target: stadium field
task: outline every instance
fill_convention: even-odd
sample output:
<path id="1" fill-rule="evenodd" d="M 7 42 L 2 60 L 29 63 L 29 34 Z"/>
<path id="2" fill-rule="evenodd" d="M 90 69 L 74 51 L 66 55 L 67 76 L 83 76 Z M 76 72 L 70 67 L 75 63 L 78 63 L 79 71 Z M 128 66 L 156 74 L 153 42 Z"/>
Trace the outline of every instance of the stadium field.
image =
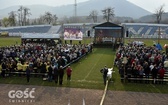
<path id="1" fill-rule="evenodd" d="M 104 89 L 104 87 L 102 75 L 99 70 L 105 66 L 103 65 L 108 65 L 106 66 L 110 68 L 113 67 L 113 63 L 115 55 L 115 51 L 112 50 L 112 48 L 94 48 L 92 53 L 89 54 L 84 57 L 77 62 L 71 65 L 71 66 L 73 70 L 72 75 L 72 79 L 70 83 L 69 84 L 66 80 L 66 75 L 64 75 L 63 87 L 79 88 L 92 89 Z M 167 84 L 163 85 L 156 84 L 128 83 L 123 83 L 120 81 L 120 77 L 117 68 L 114 68 L 114 72 L 112 80 L 109 84 L 108 88 L 109 90 L 120 91 L 134 91 L 139 92 L 164 93 L 168 93 Z M 60 87 L 53 82 L 43 81 L 41 77 L 34 77 L 32 76 L 30 80 L 30 83 L 26 83 L 26 77 L 24 76 L 20 77 L 17 75 L 15 75 L 15 76 L 3 78 L 0 79 L 0 83 L 15 84 L 31 85 L 48 86 Z M 12 45 L 16 43 L 16 41 L 19 43 L 20 38 L 1 38 L 0 41 L 1 45 L 1 46 Z M 144 39 L 143 41 L 146 42 L 144 41 L 148 42 L 144 44 L 148 45 L 152 45 L 153 44 L 153 40 L 149 40 Z M 160 40 L 161 44 L 162 45 L 167 42 L 166 40 L 162 40 L 161 42 Z M 1 43 L 4 40 L 8 41 L 5 43 Z M 85 42 L 90 42 L 90 40 Z M 125 40 L 128 41 L 128 40 L 129 39 Z M 10 42 L 14 41 L 13 42 L 13 43 Z"/>

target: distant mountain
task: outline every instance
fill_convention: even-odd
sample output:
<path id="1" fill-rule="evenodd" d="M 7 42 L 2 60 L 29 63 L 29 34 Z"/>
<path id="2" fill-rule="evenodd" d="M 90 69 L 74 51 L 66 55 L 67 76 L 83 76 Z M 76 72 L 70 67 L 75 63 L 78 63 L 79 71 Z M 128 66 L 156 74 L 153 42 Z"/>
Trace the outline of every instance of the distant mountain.
<path id="1" fill-rule="evenodd" d="M 99 13 L 99 15 L 102 15 L 101 10 L 105 9 L 106 7 L 110 7 L 114 8 L 115 14 L 115 16 L 126 17 L 131 17 L 137 19 L 141 17 L 146 15 L 150 15 L 151 13 L 148 11 L 144 9 L 133 4 L 126 0 L 89 0 L 91 1 L 82 2 L 77 4 L 77 15 L 80 16 L 88 16 L 89 14 L 92 10 L 97 10 Z M 25 7 L 31 8 L 30 9 L 32 16 L 29 17 L 31 18 L 35 18 L 39 17 L 40 14 L 44 14 L 46 11 L 50 11 L 51 13 L 56 14 L 58 17 L 69 16 L 67 17 L 75 15 L 74 14 L 74 5 L 70 4 L 72 5 L 66 5 L 62 6 L 54 7 L 43 5 L 30 5 Z M 0 18 L 5 17 L 3 16 L 8 16 L 8 13 L 11 11 L 17 11 L 19 7 L 20 6 L 14 6 L 0 10 Z"/>
<path id="2" fill-rule="evenodd" d="M 139 19 L 140 22 L 148 22 L 152 23 L 156 22 L 156 17 L 153 13 L 152 15 L 147 15 L 140 18 Z M 166 14 L 165 12 L 162 16 L 162 22 L 160 23 L 168 23 L 168 11 Z"/>

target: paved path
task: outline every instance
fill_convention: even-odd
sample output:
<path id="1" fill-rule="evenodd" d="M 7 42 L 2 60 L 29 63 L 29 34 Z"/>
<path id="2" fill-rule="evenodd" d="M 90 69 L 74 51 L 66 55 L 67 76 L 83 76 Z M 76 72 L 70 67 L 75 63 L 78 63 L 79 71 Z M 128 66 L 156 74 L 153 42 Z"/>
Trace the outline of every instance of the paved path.
<path id="1" fill-rule="evenodd" d="M 74 88 L 54 87 L 40 86 L 24 85 L 4 84 L 0 84 L 0 105 L 46 105 L 68 105 L 69 101 L 71 104 L 69 105 L 82 105 L 83 97 L 85 100 L 85 104 L 88 105 L 99 105 L 103 94 L 103 90 L 82 89 Z M 134 92 L 114 91 L 107 91 L 107 96 L 106 94 L 104 105 L 168 105 L 168 94 L 147 93 L 139 92 Z M 35 92 L 32 95 L 36 97 L 32 99 L 27 99 L 22 98 L 20 99 L 16 98 L 12 99 L 8 96 L 9 91 L 13 90 L 17 91 L 18 90 L 24 91 L 27 88 L 29 88 L 29 92 L 32 88 L 35 88 Z M 15 101 L 24 100 L 24 102 L 15 102 L 11 102 L 12 100 Z M 25 102 L 25 101 L 29 100 L 27 101 L 34 101 L 32 102 Z"/>
<path id="2" fill-rule="evenodd" d="M 137 92 L 132 92 L 116 91 L 108 91 L 106 95 L 105 102 L 104 100 L 104 105 L 168 105 L 168 94 L 151 93 Z M 111 104 L 112 103 L 114 104 Z"/>

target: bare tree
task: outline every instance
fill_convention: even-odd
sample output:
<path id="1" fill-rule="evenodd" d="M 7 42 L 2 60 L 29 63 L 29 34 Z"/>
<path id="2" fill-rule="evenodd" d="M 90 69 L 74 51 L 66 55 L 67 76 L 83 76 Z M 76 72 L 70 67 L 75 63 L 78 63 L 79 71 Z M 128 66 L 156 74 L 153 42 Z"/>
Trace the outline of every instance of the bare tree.
<path id="1" fill-rule="evenodd" d="M 164 14 L 165 13 L 164 8 L 165 5 L 161 5 L 158 9 L 157 8 L 154 15 L 156 16 L 156 22 L 159 24 L 161 22 L 162 18 L 162 14 Z"/>
<path id="2" fill-rule="evenodd" d="M 29 13 L 30 9 L 26 7 L 24 7 L 23 10 L 23 25 L 27 25 L 27 17 L 31 15 L 30 11 Z"/>
<path id="3" fill-rule="evenodd" d="M 37 19 L 35 19 L 37 18 L 33 19 L 31 24 L 33 25 L 37 25 L 38 23 L 37 24 Z"/>
<path id="4" fill-rule="evenodd" d="M 44 15 L 40 15 L 38 19 L 36 20 L 38 20 L 38 24 L 44 24 Z"/>
<path id="5" fill-rule="evenodd" d="M 53 15 L 53 24 L 56 25 L 58 17 L 55 15 L 57 14 Z"/>
<path id="6" fill-rule="evenodd" d="M 12 26 L 16 26 L 16 15 L 15 11 L 11 11 L 9 14 L 8 20 L 9 18 L 9 24 Z"/>
<path id="7" fill-rule="evenodd" d="M 20 6 L 18 10 L 18 15 L 19 25 L 23 26 L 23 11 L 24 7 L 22 6 Z"/>
<path id="8" fill-rule="evenodd" d="M 50 12 L 46 12 L 44 16 L 44 20 L 49 24 L 51 24 L 52 20 L 53 20 L 52 15 Z"/>
<path id="9" fill-rule="evenodd" d="M 97 21 L 98 11 L 97 10 L 93 10 L 92 12 L 91 10 L 89 17 L 88 18 L 93 20 L 94 23 L 98 22 Z"/>
<path id="10" fill-rule="evenodd" d="M 114 12 L 114 8 L 109 7 L 107 8 L 103 10 L 102 9 L 103 15 L 103 17 L 107 22 L 112 21 L 112 17 L 116 16 L 115 15 Z"/>
<path id="11" fill-rule="evenodd" d="M 59 18 L 60 22 L 60 23 L 64 24 L 65 23 L 70 23 L 70 21 L 68 17 L 66 16 L 62 17 L 60 20 Z"/>

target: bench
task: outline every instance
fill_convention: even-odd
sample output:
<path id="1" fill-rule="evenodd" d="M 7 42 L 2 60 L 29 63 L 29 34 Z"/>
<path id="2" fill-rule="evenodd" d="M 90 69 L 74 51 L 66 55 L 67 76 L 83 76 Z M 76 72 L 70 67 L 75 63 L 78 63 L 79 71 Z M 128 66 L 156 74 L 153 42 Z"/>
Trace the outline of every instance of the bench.
<path id="1" fill-rule="evenodd" d="M 164 76 L 164 79 L 158 79 L 160 78 L 153 79 L 151 74 L 150 74 L 148 79 L 144 74 L 141 78 L 140 76 L 135 77 L 131 74 L 126 74 L 124 79 L 124 76 L 122 77 L 121 78 L 122 83 L 123 81 L 134 82 L 139 82 L 144 83 L 142 82 L 152 83 L 150 82 L 155 83 L 159 83 L 157 82 L 161 83 L 159 82 L 167 83 L 168 81 L 168 72 L 167 70 Z M 159 78 L 159 75 L 158 76 Z"/>
<path id="2" fill-rule="evenodd" d="M 48 78 L 48 73 L 36 73 L 32 72 L 31 74 L 30 72 L 30 75 L 39 76 L 44 76 L 43 79 L 43 80 L 47 80 Z M 24 71 L 20 72 L 8 72 L 4 73 L 7 75 L 5 76 L 10 76 L 12 73 L 12 75 L 16 74 L 21 75 L 26 75 L 26 72 Z"/>

